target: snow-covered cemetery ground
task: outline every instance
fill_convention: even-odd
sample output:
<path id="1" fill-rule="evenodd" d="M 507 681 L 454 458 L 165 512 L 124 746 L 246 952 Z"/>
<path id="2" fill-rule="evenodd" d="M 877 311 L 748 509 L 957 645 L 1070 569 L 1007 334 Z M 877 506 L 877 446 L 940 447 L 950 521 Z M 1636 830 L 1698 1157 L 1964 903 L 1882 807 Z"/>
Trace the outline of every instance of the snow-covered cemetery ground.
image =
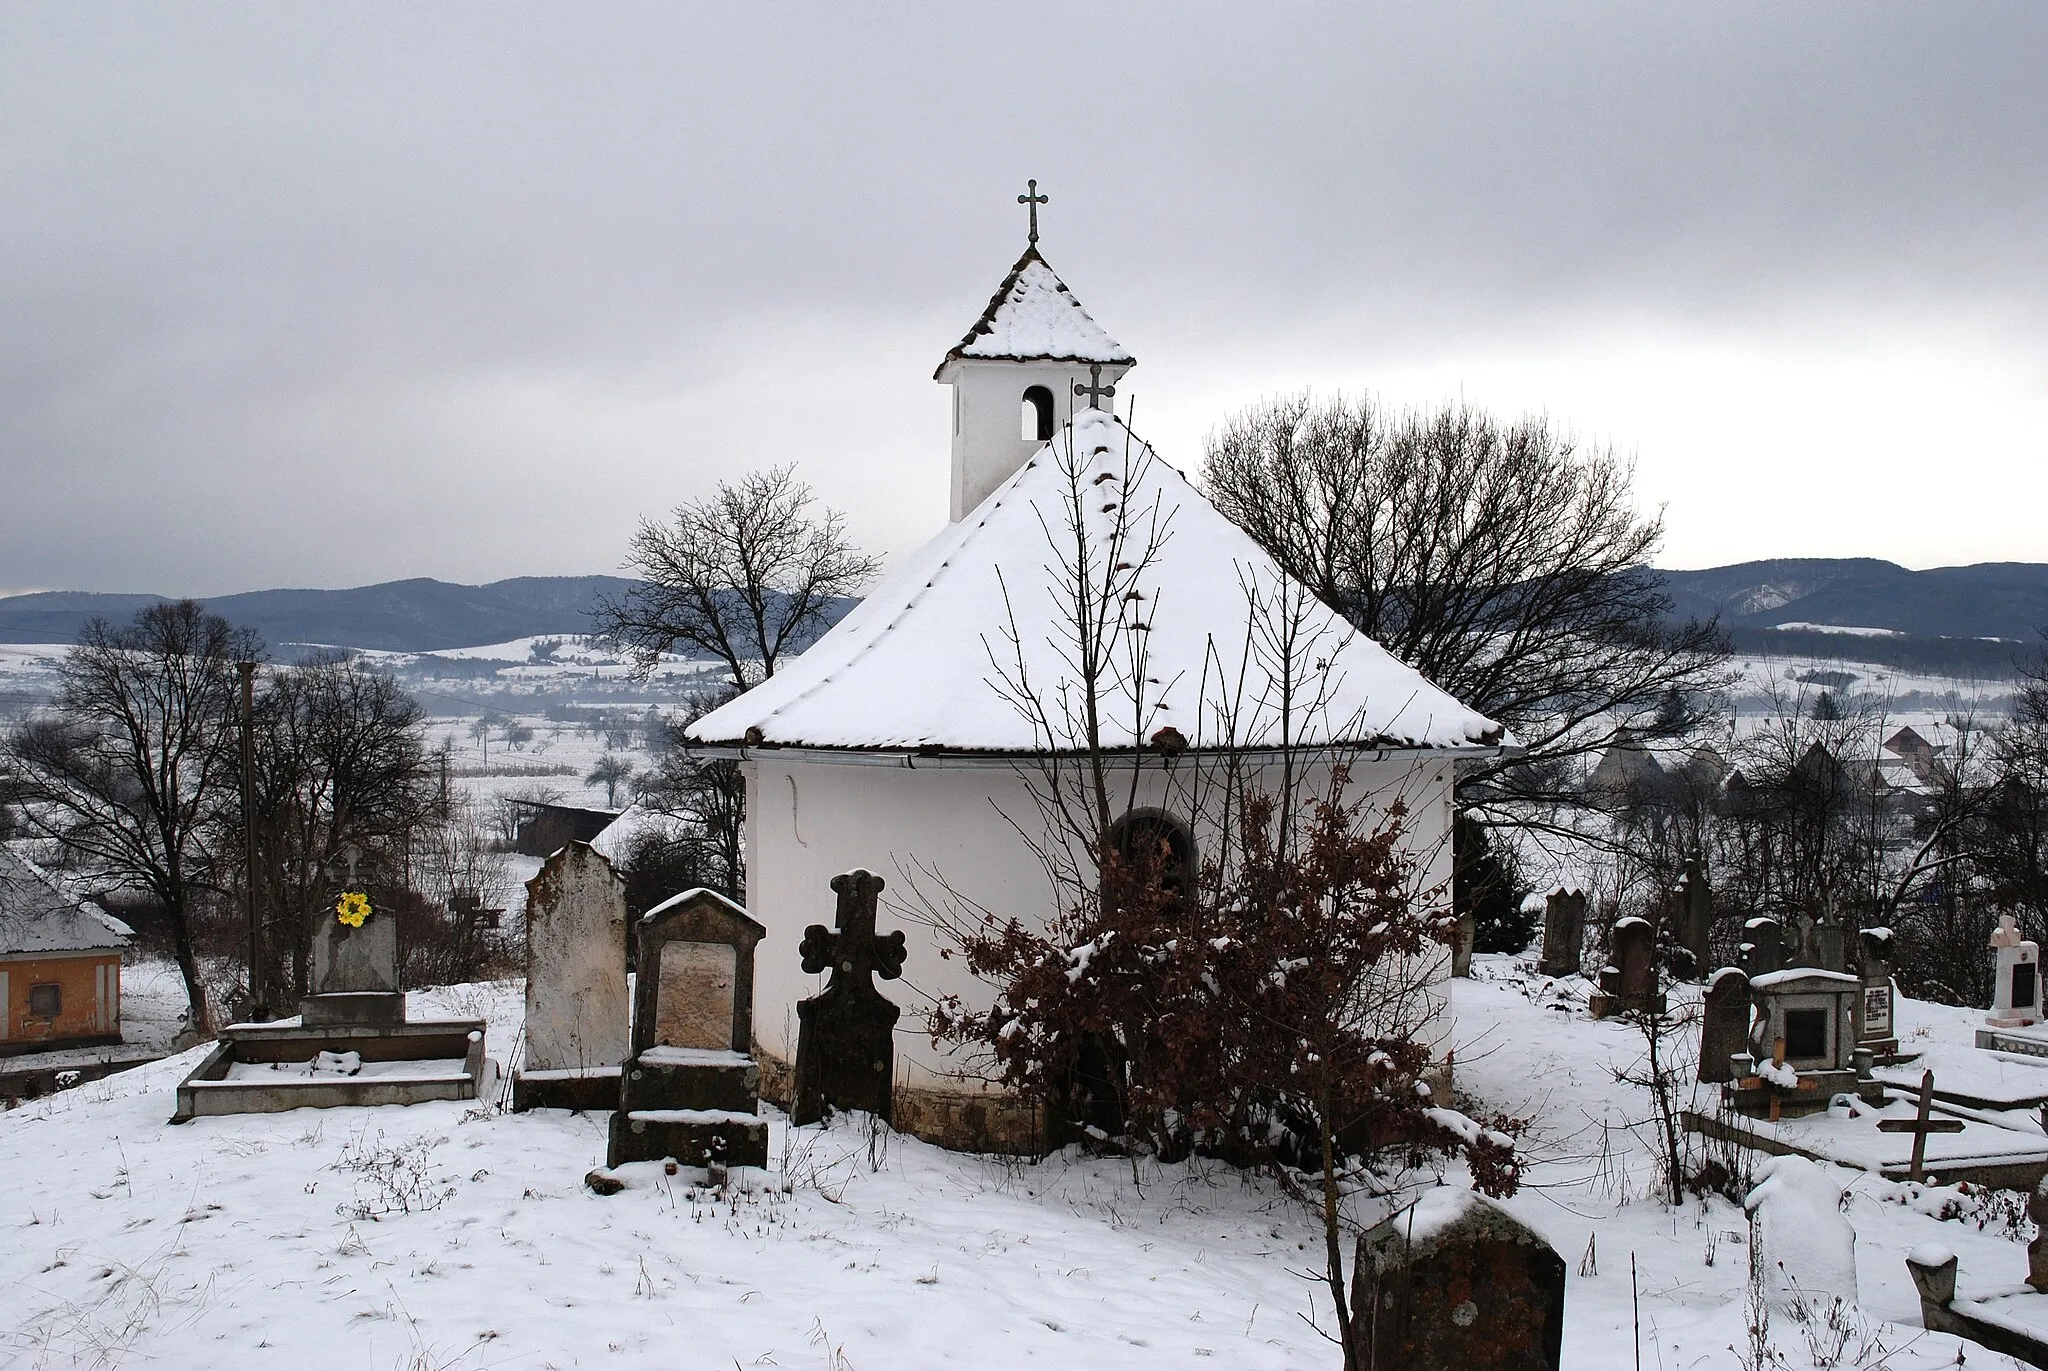
<path id="1" fill-rule="evenodd" d="M 703 1173 L 634 1166 L 623 1193 L 600 1198 L 583 1181 L 605 1155 L 603 1116 L 507 1112 L 495 1085 L 478 1101 L 208 1118 L 170 1127 L 174 1087 L 199 1050 L 25 1104 L 0 1116 L 0 1291 L 0 1367 L 289 1365 L 311 1368 L 717 1367 L 1330 1366 L 1333 1352 L 1309 1320 L 1329 1321 L 1309 1272 L 1321 1234 L 1310 1214 L 1273 1184 L 1212 1161 L 1172 1165 L 1062 1153 L 1037 1163 L 946 1152 L 843 1116 L 830 1127 L 773 1125 L 769 1167 L 710 1188 Z M 1744 1210 L 1716 1195 L 1672 1208 L 1659 1198 L 1646 1092 L 1615 1081 L 1638 1064 L 1644 1040 L 1628 1025 L 1586 1017 L 1584 982 L 1547 983 L 1521 958 L 1482 955 L 1456 991 L 1459 1093 L 1533 1120 L 1525 1185 L 1505 1206 L 1568 1259 L 1563 1365 L 1687 1367 L 1738 1367 L 1747 1348 L 1752 1256 L 1804 1273 L 1820 1258 L 1796 1240 L 1756 1255 Z M 1854 1305 L 1831 1313 L 1846 1337 L 1776 1312 L 1769 1332 L 1786 1365 L 1907 1368 L 2011 1364 L 1982 1348 L 1922 1330 L 1905 1254 L 1933 1242 L 1960 1256 L 1964 1293 L 2020 1284 L 2031 1230 L 2017 1196 L 1897 1182 L 1843 1167 L 1831 1174 L 1854 1237 Z M 521 987 L 510 981 L 415 993 L 412 1013 L 483 1015 L 494 1058 L 516 1050 Z M 1975 1013 L 1903 1001 L 1900 1028 L 1908 1047 L 1967 1055 Z M 1354 1201 L 1364 1219 L 1407 1197 Z"/>

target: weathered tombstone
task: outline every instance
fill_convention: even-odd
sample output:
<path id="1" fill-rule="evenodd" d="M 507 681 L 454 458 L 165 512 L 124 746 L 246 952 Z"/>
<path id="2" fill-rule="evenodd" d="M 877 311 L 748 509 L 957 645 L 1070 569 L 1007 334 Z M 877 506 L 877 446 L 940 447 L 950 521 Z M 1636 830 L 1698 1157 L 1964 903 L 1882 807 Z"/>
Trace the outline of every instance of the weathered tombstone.
<path id="1" fill-rule="evenodd" d="M 396 919 L 381 907 L 381 900 L 369 899 L 367 916 L 358 924 L 342 921 L 336 902 L 325 905 L 314 914 L 311 940 L 311 994 L 301 1001 L 302 1022 L 308 1026 L 389 1025 L 405 1021 L 405 998 L 399 987 Z"/>
<path id="2" fill-rule="evenodd" d="M 1856 1005 L 1856 1047 L 1867 1050 L 1875 1057 L 1895 1056 L 1899 1046 L 1894 1023 L 1895 995 L 1891 977 L 1893 934 L 1889 928 L 1861 929 L 1861 994 Z"/>
<path id="3" fill-rule="evenodd" d="M 1560 888 L 1550 893 L 1545 902 L 1543 949 L 1538 966 L 1539 974 L 1553 977 L 1576 976 L 1581 968 L 1587 895 L 1582 891 Z"/>
<path id="4" fill-rule="evenodd" d="M 1703 1016 L 1696 1080 L 1718 1084 L 1736 1079 L 1733 1058 L 1748 1050 L 1751 1009 L 1749 977 L 1740 969 L 1729 967 L 1716 972 L 1703 996 Z"/>
<path id="5" fill-rule="evenodd" d="M 629 1052 L 630 1007 L 625 963 L 626 887 L 607 859 L 585 842 L 574 841 L 556 851 L 527 884 L 525 1060 L 514 1078 L 514 1110 L 537 1108 L 610 1109 L 618 1105 L 621 1065 Z"/>
<path id="6" fill-rule="evenodd" d="M 1804 964 L 1835 973 L 1845 973 L 1847 968 L 1847 948 L 1846 931 L 1839 919 L 1830 913 L 1824 912 L 1821 918 L 1813 922 L 1807 930 L 1808 950 Z"/>
<path id="7" fill-rule="evenodd" d="M 608 1163 L 674 1158 L 678 1163 L 766 1166 L 768 1126 L 758 1116 L 759 1067 L 751 1055 L 754 953 L 766 930 L 735 903 L 709 890 L 698 889 L 681 893 L 644 914 L 636 926 L 638 975 L 633 996 L 632 1055 L 623 1066 L 618 1110 L 612 1119 Z"/>
<path id="8" fill-rule="evenodd" d="M 1459 913 L 1452 947 L 1451 974 L 1454 978 L 1469 978 L 1471 963 L 1476 941 L 1476 916 L 1468 910 Z"/>
<path id="9" fill-rule="evenodd" d="M 1994 1002 L 1986 1021 L 1991 1027 L 2016 1027 L 2042 1022 L 2038 944 L 2022 937 L 2013 915 L 2003 913 L 1990 941 L 1996 955 Z"/>
<path id="10" fill-rule="evenodd" d="M 1783 1309 L 1802 1299 L 1810 1305 L 1834 1296 L 1853 1303 L 1857 1297 L 1854 1229 L 1841 1209 L 1842 1184 L 1836 1180 L 1837 1170 L 1798 1156 L 1777 1156 L 1758 1167 L 1759 1183 L 1744 1200 L 1751 1228 L 1751 1258 L 1772 1303 Z"/>
<path id="11" fill-rule="evenodd" d="M 1796 967 L 1750 979 L 1752 1001 L 1756 1011 L 1750 1049 L 1759 1061 L 1773 1059 L 1777 1039 L 1786 1042 L 1784 1064 L 1796 1072 L 1820 1072 L 1849 1069 L 1854 1048 L 1853 1029 L 1854 1002 L 1862 990 L 1858 978 L 1813 968 Z"/>
<path id="12" fill-rule="evenodd" d="M 1691 953 L 1698 972 L 1703 975 L 1712 964 L 1710 947 L 1713 919 L 1713 895 L 1701 859 L 1694 857 L 1688 859 L 1673 892 L 1679 939 Z"/>
<path id="13" fill-rule="evenodd" d="M 1566 1262 L 1544 1239 L 1477 1192 L 1446 1185 L 1426 1192 L 1416 1203 L 1381 1222 L 1358 1239 L 1351 1292 L 1351 1317 L 1368 1365 L 1380 1367 L 1456 1367 L 1463 1371 L 1555 1371 L 1560 1367 Z"/>
<path id="14" fill-rule="evenodd" d="M 805 973 L 831 972 L 825 991 L 798 1004 L 799 1040 L 794 1075 L 792 1122 L 800 1125 L 818 1121 L 831 1109 L 864 1110 L 886 1121 L 893 1117 L 893 1029 L 901 1009 L 874 987 L 873 976 L 900 977 L 907 952 L 902 930 L 881 937 L 875 930 L 877 899 L 886 882 L 865 869 L 834 876 L 830 884 L 837 897 L 836 931 L 814 924 L 807 928 L 799 950 Z"/>
<path id="15" fill-rule="evenodd" d="M 1782 970 L 1786 964 L 1784 929 L 1776 918 L 1758 917 L 1745 921 L 1738 965 L 1752 978 Z"/>
<path id="16" fill-rule="evenodd" d="M 1662 1014 L 1665 1009 L 1665 997 L 1658 991 L 1654 952 L 1654 930 L 1647 920 L 1636 916 L 1616 921 L 1611 936 L 1612 949 L 1610 962 L 1600 971 L 1600 989 L 1589 998 L 1589 1011 L 1594 1018 L 1601 1019 L 1616 1013 L 1638 1011 Z"/>

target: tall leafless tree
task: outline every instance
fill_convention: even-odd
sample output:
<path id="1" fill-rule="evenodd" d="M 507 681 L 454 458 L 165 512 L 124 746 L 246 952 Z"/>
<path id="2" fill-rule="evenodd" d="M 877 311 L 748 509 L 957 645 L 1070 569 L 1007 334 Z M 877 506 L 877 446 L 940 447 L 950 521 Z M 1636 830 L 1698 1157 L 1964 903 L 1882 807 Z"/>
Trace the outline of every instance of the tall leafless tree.
<path id="1" fill-rule="evenodd" d="M 1389 413 L 1368 399 L 1316 400 L 1304 393 L 1257 405 L 1229 419 L 1209 440 L 1204 471 L 1211 499 L 1286 569 L 1366 634 L 1463 701 L 1511 728 L 1526 751 L 1469 771 L 1460 786 L 1462 802 L 1487 809 L 1504 796 L 1556 798 L 1564 769 L 1544 764 L 1601 750 L 1623 735 L 1681 735 L 1699 723 L 1703 699 L 1724 684 L 1725 640 L 1716 623 L 1670 623 L 1671 602 L 1646 564 L 1662 538 L 1661 516 L 1641 516 L 1633 504 L 1630 468 L 1605 450 L 1582 450 L 1539 416 L 1508 424 L 1463 404 L 1426 412 Z"/>
<path id="2" fill-rule="evenodd" d="M 306 992 L 311 917 L 331 899 L 335 862 L 350 847 L 406 877 L 412 839 L 423 827 L 442 818 L 438 784 L 426 749 L 420 705 L 392 678 L 339 655 L 320 656 L 267 673 L 255 707 L 255 805 L 260 901 L 267 922 L 266 944 L 283 963 L 263 969 L 272 982 Z M 225 812 L 222 851 L 241 851 L 240 814 L 234 808 Z"/>
<path id="3" fill-rule="evenodd" d="M 834 600 L 856 593 L 874 574 L 879 564 L 853 547 L 838 511 L 818 509 L 811 489 L 795 478 L 793 465 L 744 476 L 738 484 L 719 483 L 712 497 L 676 507 L 667 525 L 643 519 L 632 539 L 626 563 L 640 583 L 622 594 L 602 599 L 594 615 L 597 633 L 628 650 L 643 671 L 652 670 L 662 654 L 686 647 L 708 653 L 724 665 L 733 688 L 741 691 L 773 675 L 783 655 L 800 649 L 826 625 Z"/>
<path id="4" fill-rule="evenodd" d="M 203 1038 L 212 1035 L 212 1016 L 193 938 L 193 917 L 213 874 L 206 839 L 223 804 L 234 803 L 238 763 L 234 717 L 238 701 L 237 661 L 254 658 L 261 650 L 256 638 L 190 600 L 149 605 L 124 626 L 93 618 L 60 665 L 52 713 L 28 720 L 6 743 L 21 797 L 20 812 L 31 832 L 63 842 L 109 884 L 153 896 L 165 914 L 190 1007 L 190 1023 Z"/>

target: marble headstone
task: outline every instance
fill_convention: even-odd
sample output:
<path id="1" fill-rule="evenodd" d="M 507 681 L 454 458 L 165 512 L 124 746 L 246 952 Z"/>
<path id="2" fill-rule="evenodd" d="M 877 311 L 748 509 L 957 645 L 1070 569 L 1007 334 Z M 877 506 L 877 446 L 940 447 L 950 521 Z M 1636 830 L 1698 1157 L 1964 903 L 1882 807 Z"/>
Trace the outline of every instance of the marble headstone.
<path id="1" fill-rule="evenodd" d="M 625 967 L 626 889 L 610 862 L 587 843 L 574 841 L 557 850 L 527 884 L 526 1033 L 524 1061 L 514 1083 L 515 1107 L 611 1108 L 616 1102 L 619 1065 L 629 1053 L 630 1005 Z"/>

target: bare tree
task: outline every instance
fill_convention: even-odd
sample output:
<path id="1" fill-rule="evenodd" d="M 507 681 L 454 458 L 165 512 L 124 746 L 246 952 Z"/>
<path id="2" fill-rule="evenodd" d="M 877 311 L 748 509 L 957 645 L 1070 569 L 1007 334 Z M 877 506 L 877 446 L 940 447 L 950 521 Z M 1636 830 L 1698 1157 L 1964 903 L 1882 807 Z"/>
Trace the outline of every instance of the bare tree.
<path id="1" fill-rule="evenodd" d="M 237 663 L 261 652 L 256 637 L 190 600 L 149 605 L 124 626 L 93 618 L 60 666 L 52 714 L 26 722 L 7 740 L 25 823 L 31 832 L 61 841 L 114 886 L 146 893 L 160 903 L 167 920 L 196 1033 L 212 1036 L 212 1018 L 193 940 L 193 917 L 213 874 L 206 839 L 223 802 L 233 803 L 238 763 L 234 717 L 238 699 Z"/>
<path id="2" fill-rule="evenodd" d="M 334 863 L 346 847 L 383 858 L 384 867 L 403 871 L 415 833 L 441 816 L 441 795 L 425 746 L 422 711 L 415 700 L 390 677 L 344 656 L 321 656 L 268 673 L 255 707 L 255 814 L 261 902 L 267 909 L 267 947 L 288 957 L 287 966 L 264 968 L 265 977 L 306 992 L 311 916 L 331 899 Z M 241 851 L 239 807 L 225 810 L 220 851 Z M 251 986 L 261 1001 L 263 987 Z"/>
<path id="3" fill-rule="evenodd" d="M 635 764 L 629 759 L 606 751 L 584 778 L 585 785 L 605 785 L 607 807 L 616 807 L 617 787 L 632 776 L 635 770 Z"/>
<path id="4" fill-rule="evenodd" d="M 597 634 L 626 649 L 643 672 L 653 670 L 661 655 L 681 647 L 707 652 L 723 664 L 735 689 L 743 690 L 773 675 L 780 658 L 805 646 L 827 623 L 834 600 L 855 593 L 875 574 L 879 562 L 857 551 L 845 533 L 843 516 L 829 508 L 814 512 L 813 491 L 796 479 L 792 465 L 749 474 L 736 485 L 720 482 L 711 498 L 677 507 L 666 525 L 643 519 L 631 542 L 626 564 L 640 583 L 618 596 L 602 598 L 594 614 Z"/>
<path id="5" fill-rule="evenodd" d="M 1304 393 L 1253 407 L 1228 420 L 1209 440 L 1204 472 L 1210 498 L 1288 571 L 1362 631 L 1456 697 L 1512 729 L 1527 751 L 1469 770 L 1460 782 L 1461 801 L 1501 819 L 1501 798 L 1557 798 L 1553 761 L 1603 749 L 1626 731 L 1680 736 L 1699 723 L 1701 699 L 1724 683 L 1725 640 L 1715 623 L 1670 624 L 1671 602 L 1646 564 L 1662 538 L 1661 516 L 1641 517 L 1633 506 L 1630 469 L 1604 450 L 1582 451 L 1538 416 L 1507 425 L 1467 405 L 1390 415 L 1368 399 L 1317 402 Z"/>

